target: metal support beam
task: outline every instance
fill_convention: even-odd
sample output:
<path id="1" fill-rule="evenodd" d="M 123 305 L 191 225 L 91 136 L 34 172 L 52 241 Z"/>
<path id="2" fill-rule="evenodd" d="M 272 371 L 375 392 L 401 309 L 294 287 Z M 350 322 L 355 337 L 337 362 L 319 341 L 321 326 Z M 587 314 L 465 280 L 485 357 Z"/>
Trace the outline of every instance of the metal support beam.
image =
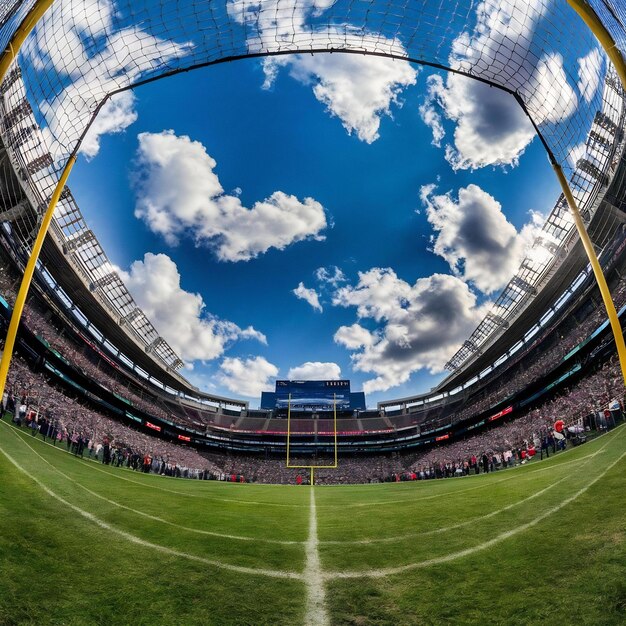
<path id="1" fill-rule="evenodd" d="M 101 290 L 114 283 L 120 281 L 120 280 L 116 272 L 110 272 L 102 277 L 95 281 L 90 284 L 90 291 L 95 292 Z"/>
<path id="2" fill-rule="evenodd" d="M 19 202 L 19 203 L 12 207 L 0 212 L 0 222 L 7 221 L 12 222 L 25 216 L 30 208 L 30 203 L 26 198 Z"/>
<path id="3" fill-rule="evenodd" d="M 509 322 L 503 319 L 502 317 L 495 314 L 491 312 L 488 312 L 486 317 L 491 321 L 498 326 L 505 328 L 505 329 L 509 327 Z"/>
<path id="4" fill-rule="evenodd" d="M 153 352 L 163 345 L 167 345 L 164 339 L 160 336 L 158 336 L 149 344 L 145 346 L 144 351 L 149 354 Z"/>
<path id="5" fill-rule="evenodd" d="M 86 243 L 93 241 L 96 238 L 94 234 L 90 229 L 86 229 L 76 236 L 71 238 L 66 238 L 63 244 L 63 252 L 66 254 L 80 247 Z"/>
<path id="6" fill-rule="evenodd" d="M 511 280 L 510 284 L 523 291 L 534 296 L 537 294 L 537 289 L 524 280 L 518 276 L 514 276 Z"/>
<path id="7" fill-rule="evenodd" d="M 142 315 L 142 310 L 137 307 L 127 314 L 127 315 L 120 319 L 120 327 L 127 323 L 130 324 L 136 319 Z"/>

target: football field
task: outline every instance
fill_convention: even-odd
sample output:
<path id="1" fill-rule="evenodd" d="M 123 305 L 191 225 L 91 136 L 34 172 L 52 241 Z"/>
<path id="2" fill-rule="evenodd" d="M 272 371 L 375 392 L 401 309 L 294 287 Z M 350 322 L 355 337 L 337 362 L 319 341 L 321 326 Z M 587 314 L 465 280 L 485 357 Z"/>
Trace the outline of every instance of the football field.
<path id="1" fill-rule="evenodd" d="M 311 624 L 528 624 L 539 621 L 550 624 L 626 624 L 626 427 L 622 426 L 586 444 L 546 460 L 486 475 L 424 482 L 351 486 L 276 486 L 173 479 L 114 468 L 76 457 L 2 421 L 0 427 L 0 624 Z"/>

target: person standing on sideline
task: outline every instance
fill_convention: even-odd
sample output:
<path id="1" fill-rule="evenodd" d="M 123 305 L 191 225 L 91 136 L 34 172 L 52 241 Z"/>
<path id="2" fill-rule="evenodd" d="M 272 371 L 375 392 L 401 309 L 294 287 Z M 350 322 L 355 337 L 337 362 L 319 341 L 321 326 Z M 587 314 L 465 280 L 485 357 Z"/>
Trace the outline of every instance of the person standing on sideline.
<path id="1" fill-rule="evenodd" d="M 0 412 L 0 418 L 1 420 L 4 416 L 7 410 L 8 402 L 8 394 L 6 391 L 3 393 Z"/>
<path id="2" fill-rule="evenodd" d="M 27 410 L 27 407 L 23 398 L 22 401 L 19 406 L 18 413 L 18 417 L 17 424 L 20 428 L 25 419 Z"/>

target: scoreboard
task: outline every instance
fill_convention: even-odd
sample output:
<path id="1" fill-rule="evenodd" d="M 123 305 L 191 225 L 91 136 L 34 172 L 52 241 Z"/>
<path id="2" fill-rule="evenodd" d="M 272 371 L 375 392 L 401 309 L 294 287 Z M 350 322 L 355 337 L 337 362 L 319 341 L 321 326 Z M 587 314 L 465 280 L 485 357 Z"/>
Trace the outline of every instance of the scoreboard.
<path id="1" fill-rule="evenodd" d="M 364 393 L 351 393 L 349 380 L 324 380 L 320 381 L 302 380 L 277 380 L 274 393 L 264 392 L 261 399 L 261 409 L 285 409 L 290 405 L 292 410 L 303 411 L 332 411 L 335 407 L 341 411 L 365 409 Z"/>

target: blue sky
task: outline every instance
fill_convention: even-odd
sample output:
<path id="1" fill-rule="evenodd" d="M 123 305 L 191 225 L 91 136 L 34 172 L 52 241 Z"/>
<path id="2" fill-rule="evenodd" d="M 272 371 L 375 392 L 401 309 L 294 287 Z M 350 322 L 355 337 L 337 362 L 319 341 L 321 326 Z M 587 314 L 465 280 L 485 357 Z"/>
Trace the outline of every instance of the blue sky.
<path id="1" fill-rule="evenodd" d="M 558 194 L 556 181 L 527 117 L 511 96 L 478 82 L 395 61 L 359 55 L 289 55 L 234 62 L 182 74 L 120 94 L 107 103 L 81 146 L 82 156 L 72 175 L 71 187 L 85 215 L 139 305 L 186 364 L 185 375 L 203 389 L 223 395 L 250 398 L 254 407 L 263 389 L 272 389 L 275 378 L 351 378 L 354 390 L 365 390 L 368 403 L 426 391 L 443 377 L 443 366 L 477 325 L 522 260 Z M 589 37 L 571 38 L 567 57 L 550 50 L 530 50 L 535 29 L 550 31 L 549 9 L 540 2 L 518 1 L 504 7 L 487 4 L 450 44 L 448 62 L 460 66 L 478 53 L 488 66 L 509 46 L 516 51 L 519 67 L 507 67 L 528 92 L 527 105 L 566 160 L 584 155 L 584 121 L 599 103 L 605 60 Z M 75 80 L 80 58 L 90 64 L 104 91 L 118 86 L 124 72 L 132 82 L 151 70 L 156 58 L 182 58 L 202 51 L 177 38 L 165 42 L 128 27 L 110 0 L 93 0 L 99 19 L 72 19 L 63 29 L 76 54 L 61 55 L 49 37 L 34 37 L 24 55 L 35 66 L 42 59 L 57 71 L 64 87 L 53 108 L 45 98 L 38 107 L 52 151 L 61 155 L 90 113 L 86 86 Z M 270 46 L 282 41 L 284 23 L 260 20 L 247 0 L 228 0 L 229 16 Z M 312 40 L 341 36 L 339 29 L 308 27 L 328 6 L 303 0 L 301 23 L 286 25 Z M 143 54 L 127 67 L 118 65 L 128 49 L 140 45 Z M 378 45 L 403 53 L 402 40 L 377 39 Z M 559 127 L 575 129 L 571 137 L 559 134 Z M 503 46 L 486 45 L 489 37 Z M 269 0 L 265 10 L 279 9 Z"/>
<path id="2" fill-rule="evenodd" d="M 373 375 L 353 369 L 349 350 L 332 339 L 339 328 L 357 323 L 354 306 L 332 306 L 333 287 L 316 279 L 316 269 L 338 267 L 347 278 L 341 285 L 356 285 L 359 273 L 374 268 L 392 268 L 398 278 L 412 285 L 419 279 L 436 273 L 451 274 L 448 262 L 431 251 L 433 230 L 426 217 L 420 187 L 437 182 L 439 192 L 457 194 L 460 187 L 477 185 L 501 203 L 503 213 L 518 232 L 529 222 L 529 210 L 547 212 L 558 192 L 540 143 L 534 140 L 515 167 L 452 171 L 441 148 L 432 145 L 432 133 L 421 118 L 419 108 L 425 99 L 427 71 L 420 71 L 416 84 L 404 90 L 388 116 L 381 117 L 380 138 L 370 143 L 348 134 L 338 118 L 329 114 L 307 86 L 282 73 L 271 89 L 261 89 L 263 75 L 260 62 L 251 59 L 199 70 L 145 86 L 135 91 L 137 121 L 120 134 L 104 136 L 96 158 L 81 159 L 73 174 L 71 187 L 87 219 L 115 264 L 126 271 L 147 253 L 166 255 L 176 264 L 184 291 L 200 294 L 206 306 L 201 314 L 233 322 L 243 329 L 252 326 L 267 337 L 267 346 L 253 338 L 228 341 L 223 352 L 215 358 L 193 361 L 193 370 L 185 373 L 202 388 L 232 396 L 234 391 L 220 381 L 224 358 L 247 360 L 262 357 L 278 368 L 277 376 L 286 378 L 290 369 L 306 363 L 335 363 L 357 390 Z M 139 133 L 160 133 L 165 130 L 201 143 L 216 162 L 214 170 L 227 193 L 240 189 L 240 199 L 246 208 L 280 190 L 299 198 L 312 197 L 324 207 L 328 225 L 323 231 L 325 241 L 298 241 L 281 250 L 273 248 L 249 261 L 219 261 L 209 243 L 195 244 L 192 238 L 183 236 L 177 245 L 171 245 L 136 217 Z M 368 402 L 424 391 L 442 378 L 420 367 L 408 380 L 385 391 L 368 393 Z M 320 295 L 321 312 L 293 294 L 300 282 Z M 489 297 L 480 290 L 473 289 L 480 303 Z M 163 301 L 163 308 L 176 307 L 176 302 Z"/>

